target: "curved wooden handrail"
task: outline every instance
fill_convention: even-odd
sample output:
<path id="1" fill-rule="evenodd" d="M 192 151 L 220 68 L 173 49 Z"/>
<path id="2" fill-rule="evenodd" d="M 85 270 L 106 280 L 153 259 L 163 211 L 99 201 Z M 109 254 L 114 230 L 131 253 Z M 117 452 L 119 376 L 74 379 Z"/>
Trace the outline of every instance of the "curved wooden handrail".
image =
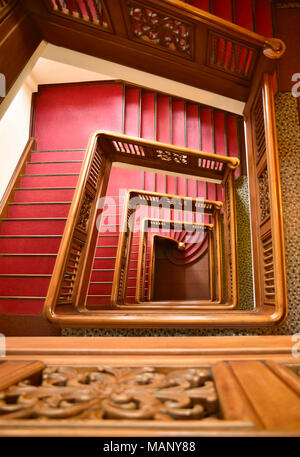
<path id="1" fill-rule="evenodd" d="M 188 16 L 195 18 L 204 25 L 212 29 L 220 32 L 224 34 L 227 34 L 236 39 L 245 41 L 254 45 L 262 49 L 265 56 L 271 59 L 278 59 L 282 56 L 286 49 L 285 43 L 281 40 L 277 38 L 266 37 L 226 20 L 218 16 L 212 14 L 192 5 L 185 3 L 181 0 L 163 0 L 164 3 L 177 8 L 180 7 L 182 11 L 185 11 Z"/>
<path id="2" fill-rule="evenodd" d="M 100 130 L 91 135 L 70 209 L 46 298 L 43 311 L 45 316 L 51 320 L 57 306 L 64 305 L 70 305 L 75 309 L 83 309 L 89 276 L 98 234 L 96 221 L 101 215 L 102 210 L 97 207 L 98 199 L 105 196 L 112 162 L 120 162 L 180 173 L 199 177 L 203 176 L 213 179 L 217 182 L 223 182 L 239 165 L 239 159 L 212 154 L 187 148 L 183 148 L 158 142 L 145 140 Z M 207 201 L 205 211 L 211 211 L 211 202 Z"/>

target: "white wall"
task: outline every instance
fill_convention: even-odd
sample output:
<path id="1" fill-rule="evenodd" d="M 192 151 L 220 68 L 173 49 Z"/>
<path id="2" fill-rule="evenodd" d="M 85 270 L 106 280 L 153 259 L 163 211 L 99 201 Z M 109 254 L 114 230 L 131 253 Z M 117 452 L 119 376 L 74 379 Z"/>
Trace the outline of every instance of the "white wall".
<path id="1" fill-rule="evenodd" d="M 29 130 L 31 107 L 31 99 L 32 93 L 35 89 L 34 85 L 30 79 L 27 79 L 18 92 L 9 107 L 6 111 L 0 122 L 0 198 L 2 197 L 13 172 L 28 140 L 29 136 Z"/>

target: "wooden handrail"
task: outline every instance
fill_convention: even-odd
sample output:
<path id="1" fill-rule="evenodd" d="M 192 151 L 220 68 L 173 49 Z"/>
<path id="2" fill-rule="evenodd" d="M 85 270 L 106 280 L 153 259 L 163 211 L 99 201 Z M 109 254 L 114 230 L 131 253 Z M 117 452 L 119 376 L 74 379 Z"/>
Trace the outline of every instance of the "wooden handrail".
<path id="1" fill-rule="evenodd" d="M 30 155 L 36 144 L 35 140 L 32 136 L 27 142 L 9 182 L 0 202 L 0 219 L 7 217 L 8 204 L 12 202 L 14 198 L 14 193 L 15 189 L 19 186 L 22 174 L 24 174 L 27 163 L 30 159 Z"/>
<path id="2" fill-rule="evenodd" d="M 194 213 L 198 212 L 213 215 L 216 227 L 214 234 L 214 247 L 216 254 L 215 272 L 216 278 L 216 304 L 222 303 L 223 296 L 222 254 L 220 249 L 221 243 L 220 212 L 223 205 L 222 202 L 214 201 L 163 193 L 136 190 L 132 189 L 127 191 L 126 195 L 124 199 L 123 210 L 116 260 L 111 299 L 112 304 L 114 307 L 126 304 L 125 303 L 127 282 L 128 278 L 129 264 L 132 239 L 132 229 L 129 225 L 129 221 L 133 226 L 137 206 L 142 205 L 157 207 L 162 206 L 189 211 Z M 237 260 L 236 247 L 232 246 L 234 254 L 233 259 L 234 264 Z M 229 301 L 228 305 L 237 306 L 237 299 L 235 296 L 233 301 Z M 137 283 L 138 294 L 137 297 L 140 297 L 139 282 L 138 278 Z M 228 275 L 228 280 L 234 280 L 233 277 Z M 226 183 L 230 173 L 226 177 Z M 141 268 L 141 262 L 137 269 Z M 236 267 L 233 271 L 237 271 Z M 233 206 L 228 204 L 229 207 Z"/>
<path id="3" fill-rule="evenodd" d="M 97 207 L 97 199 L 105 196 L 112 162 L 122 162 L 170 171 L 181 172 L 183 167 L 185 173 L 199 176 L 210 177 L 221 183 L 234 170 L 239 166 L 239 159 L 211 154 L 186 148 L 182 148 L 158 142 L 144 140 L 101 130 L 95 132 L 90 138 L 71 206 L 44 306 L 44 314 L 51 319 L 56 307 L 60 305 L 70 305 L 75 309 L 81 309 L 84 303 L 92 261 L 98 233 L 96 225 L 96 221 L 103 211 Z"/>
<path id="4" fill-rule="evenodd" d="M 74 2 L 58 0 L 44 0 L 52 12 L 89 26 L 108 31 L 123 39 L 126 32 L 128 42 L 133 42 L 133 47 L 137 44 L 153 48 L 154 52 L 166 51 L 178 57 L 187 59 L 197 65 L 202 69 L 210 69 L 216 77 L 220 69 L 224 74 L 224 78 L 228 80 L 232 77 L 249 82 L 255 73 L 262 71 L 262 61 L 258 62 L 261 55 L 268 60 L 274 60 L 280 58 L 285 51 L 285 44 L 279 39 L 260 35 L 179 0 L 117 0 L 113 1 L 101 0 L 98 4 L 93 0 L 82 0 Z"/>
<path id="5" fill-rule="evenodd" d="M 186 14 L 189 17 L 197 18 L 198 21 L 209 28 L 220 32 L 223 34 L 229 34 L 236 39 L 245 41 L 263 49 L 263 52 L 265 56 L 271 59 L 277 59 L 281 57 L 285 51 L 286 47 L 283 41 L 277 38 L 272 38 L 264 36 L 219 17 L 187 3 L 185 3 L 180 0 L 162 0 L 162 3 L 168 4 L 170 7 L 181 8 Z"/>
<path id="6" fill-rule="evenodd" d="M 264 154 L 258 154 L 254 146 L 255 134 L 255 120 L 250 115 L 247 119 L 248 162 L 251 211 L 251 225 L 254 248 L 253 252 L 255 283 L 260 287 L 260 268 L 263 263 L 262 254 L 273 249 L 274 277 L 275 281 L 274 300 L 268 302 L 258 294 L 254 310 L 213 310 L 207 309 L 189 313 L 172 302 L 159 311 L 151 309 L 137 309 L 140 305 L 130 308 L 121 305 L 113 310 L 107 307 L 98 311 L 88 312 L 84 306 L 84 301 L 80 299 L 80 290 L 84 292 L 84 285 L 88 286 L 88 280 L 90 272 L 89 261 L 92 263 L 98 233 L 95 222 L 100 211 L 94 201 L 89 204 L 84 197 L 86 193 L 85 182 L 93 182 L 93 188 L 97 188 L 97 196 L 104 196 L 112 162 L 125 162 L 152 168 L 194 175 L 201 177 L 202 169 L 198 165 L 198 158 L 210 155 L 182 148 L 166 145 L 167 155 L 159 153 L 162 149 L 161 144 L 101 131 L 95 132 L 90 140 L 83 170 L 80 177 L 63 237 L 62 245 L 57 259 L 44 308 L 44 315 L 52 322 L 62 326 L 101 327 L 155 327 L 159 328 L 172 327 L 238 327 L 242 328 L 280 325 L 287 316 L 287 307 L 282 212 L 281 208 L 279 170 L 278 165 L 274 106 L 271 76 L 266 74 L 257 95 L 264 94 L 264 125 L 266 137 L 266 149 L 267 175 L 256 166 L 258 158 L 265 161 Z M 236 229 L 234 195 L 234 168 L 239 165 L 237 160 L 227 167 L 221 177 L 220 173 L 217 182 L 222 182 L 225 189 L 225 229 L 230 236 L 229 254 L 230 266 L 237 252 L 233 250 L 236 245 Z M 69 300 L 64 302 L 60 292 L 64 285 L 64 276 L 69 259 L 69 251 L 65 249 L 80 238 L 75 236 L 78 224 L 87 228 L 84 245 L 77 260 L 77 267 L 72 277 L 73 283 Z M 270 195 L 263 195 L 270 204 L 270 223 L 272 231 L 272 237 L 259 236 L 269 232 L 259 232 L 263 208 L 260 207 L 259 178 L 266 179 L 269 186 Z M 232 286 L 237 284 L 229 281 L 231 297 L 236 293 Z M 187 168 L 179 165 L 186 161 L 190 164 Z M 59 309 L 59 303 L 68 305 Z M 96 172 L 95 165 L 101 172 Z M 71 258 L 74 265 L 74 254 Z M 82 304 L 84 312 L 80 312 Z M 211 161 L 215 157 L 211 154 Z"/>

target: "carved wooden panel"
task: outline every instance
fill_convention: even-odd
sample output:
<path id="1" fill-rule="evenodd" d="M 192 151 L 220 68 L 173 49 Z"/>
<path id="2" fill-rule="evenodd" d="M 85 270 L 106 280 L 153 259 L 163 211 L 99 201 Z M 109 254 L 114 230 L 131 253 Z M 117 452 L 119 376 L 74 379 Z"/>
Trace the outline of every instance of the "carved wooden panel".
<path id="1" fill-rule="evenodd" d="M 171 52 L 178 54 L 183 57 L 191 58 L 192 54 L 193 34 L 193 29 L 192 25 L 168 14 L 136 1 L 125 2 L 125 12 L 129 26 L 129 32 L 133 39 L 158 47 L 162 48 Z"/>
<path id="2" fill-rule="evenodd" d="M 270 208 L 269 187 L 269 183 L 268 172 L 267 168 L 264 168 L 264 169 L 261 173 L 258 178 L 259 199 L 260 205 L 260 222 L 263 222 L 266 218 L 270 216 Z"/>
<path id="3" fill-rule="evenodd" d="M 178 369 L 147 367 L 141 368 L 91 367 L 49 366 L 43 370 L 39 382 L 33 383 L 28 379 L 11 386 L 0 394 L 0 423 L 24 419 L 31 421 L 56 420 L 79 420 L 84 422 L 91 420 L 149 420 L 162 421 L 185 420 L 201 420 L 207 418 L 217 419 L 219 414 L 216 389 L 209 368 L 192 368 Z"/>
<path id="4" fill-rule="evenodd" d="M 220 433 L 230 435 L 262 435 L 266 433 L 300 435 L 299 365 L 289 359 L 284 363 L 278 363 L 269 355 L 267 360 L 252 360 L 247 351 L 234 360 L 214 361 L 206 356 L 206 363 L 200 358 L 198 364 L 178 367 L 179 355 L 169 353 L 167 365 L 160 360 L 161 354 L 168 352 L 167 348 L 148 352 L 154 364 L 147 366 L 136 366 L 114 365 L 117 348 L 110 349 L 111 366 L 92 364 L 91 357 L 96 347 L 89 343 L 89 351 L 75 362 L 70 362 L 68 354 L 52 345 L 49 340 L 44 362 L 39 361 L 31 362 L 22 356 L 23 360 L 18 362 L 8 360 L 0 365 L 1 372 L 6 375 L 6 381 L 0 388 L 0 436 L 113 436 L 156 436 L 163 433 L 171 436 L 185 434 L 194 436 Z M 223 348 L 215 351 L 214 355 L 232 358 L 232 351 Z M 57 357 L 55 366 L 46 361 L 54 353 Z M 31 350 L 31 357 L 40 350 Z M 133 347 L 140 345 L 136 342 L 130 350 L 131 355 Z"/>

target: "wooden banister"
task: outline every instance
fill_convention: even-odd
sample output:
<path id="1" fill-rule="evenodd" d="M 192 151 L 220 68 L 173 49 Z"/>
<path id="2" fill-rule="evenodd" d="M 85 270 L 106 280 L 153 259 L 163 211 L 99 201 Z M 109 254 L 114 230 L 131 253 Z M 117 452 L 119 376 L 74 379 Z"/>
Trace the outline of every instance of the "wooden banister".
<path id="1" fill-rule="evenodd" d="M 15 189 L 19 186 L 22 174 L 24 174 L 27 162 L 30 161 L 30 156 L 32 151 L 35 147 L 35 140 L 32 136 L 27 142 L 9 182 L 0 202 L 0 219 L 7 217 L 8 204 L 12 202 L 14 198 L 14 193 Z"/>
<path id="2" fill-rule="evenodd" d="M 268 171 L 275 174 L 275 180 L 270 186 L 270 174 L 265 178 L 269 184 L 270 214 L 272 237 L 267 240 L 263 251 L 258 230 L 260 225 L 261 209 L 256 199 L 260 197 L 255 186 L 259 186 L 257 170 L 253 165 L 256 158 L 256 153 L 248 135 L 248 161 L 251 209 L 251 224 L 253 240 L 254 277 L 256 283 L 261 284 L 260 276 L 262 261 L 259 256 L 266 251 L 269 264 L 270 248 L 274 249 L 274 268 L 268 271 L 265 282 L 268 280 L 266 297 L 274 291 L 269 292 L 269 274 L 274 274 L 276 279 L 274 300 L 257 301 L 253 310 L 212 310 L 208 309 L 195 312 L 176 308 L 176 304 L 171 302 L 164 309 L 137 309 L 140 305 L 133 306 L 121 305 L 112 309 L 108 306 L 100 310 L 88 311 L 85 306 L 85 299 L 98 233 L 96 221 L 101 212 L 96 203 L 97 198 L 105 195 L 110 169 L 113 162 L 123 162 L 153 169 L 157 169 L 199 177 L 212 175 L 215 182 L 222 183 L 225 189 L 225 211 L 230 241 L 229 249 L 231 268 L 233 274 L 232 264 L 236 235 L 235 207 L 233 199 L 234 193 L 233 173 L 240 162 L 237 158 L 221 157 L 199 151 L 192 150 L 107 132 L 97 131 L 91 137 L 65 230 L 44 307 L 44 314 L 47 319 L 61 326 L 98 327 L 193 327 L 259 327 L 279 325 L 284 321 L 287 311 L 282 217 L 280 197 L 280 188 L 278 164 L 276 153 L 276 130 L 274 122 L 274 109 L 271 77 L 266 75 L 261 87 L 264 98 L 264 113 L 266 137 L 266 150 Z M 235 295 L 234 283 L 230 282 L 229 299 Z M 250 115 L 248 129 L 254 136 Z M 126 256 L 122 258 L 126 265 Z"/>
<path id="3" fill-rule="evenodd" d="M 157 58 L 154 72 L 169 78 L 167 67 L 162 64 L 161 54 L 164 54 L 164 60 L 169 57 L 168 67 L 173 69 L 173 76 L 182 82 L 231 97 L 246 101 L 250 88 L 252 79 L 257 75 L 261 76 L 264 72 L 275 67 L 274 61 L 282 56 L 285 51 L 285 44 L 279 39 L 260 35 L 179 0 L 101 0 L 97 2 L 90 0 L 67 1 L 57 0 L 44 0 L 51 14 L 51 21 L 61 22 L 62 17 L 73 21 L 74 27 L 85 25 L 87 34 L 96 34 L 107 43 L 105 47 L 110 46 L 109 41 L 115 44 L 111 49 L 113 55 L 117 44 L 121 46 L 117 52 L 123 64 L 126 57 L 123 52 L 124 47 L 130 49 L 131 64 L 135 54 L 142 52 L 144 62 L 135 61 L 135 67 L 149 72 L 144 65 L 152 69 L 150 59 Z M 110 54 L 106 48 L 107 54 L 96 55 L 103 58 Z M 112 41 L 107 37 L 108 33 L 112 35 Z M 188 73 L 187 77 L 182 73 Z"/>

